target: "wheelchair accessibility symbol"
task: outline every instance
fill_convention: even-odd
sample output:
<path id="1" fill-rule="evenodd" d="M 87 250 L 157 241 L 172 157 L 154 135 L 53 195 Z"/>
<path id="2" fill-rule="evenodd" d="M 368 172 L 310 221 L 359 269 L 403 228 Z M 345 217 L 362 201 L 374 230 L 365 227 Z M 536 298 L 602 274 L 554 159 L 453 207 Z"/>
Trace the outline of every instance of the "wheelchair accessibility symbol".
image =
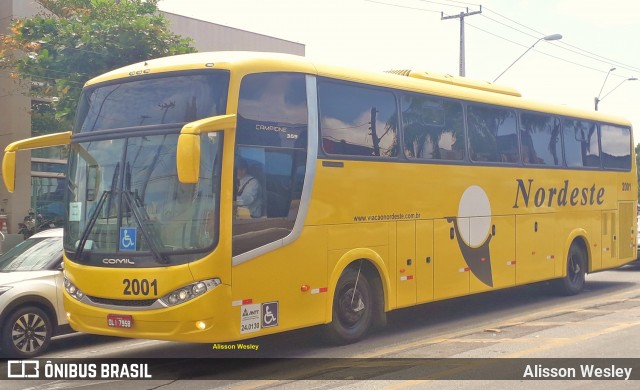
<path id="1" fill-rule="evenodd" d="M 278 301 L 274 301 L 276 302 L 262 303 L 262 328 L 265 328 L 278 326 Z"/>
<path id="2" fill-rule="evenodd" d="M 130 227 L 126 228 L 120 228 L 119 247 L 120 250 L 124 250 L 135 251 L 136 249 L 136 241 L 137 233 L 135 227 Z"/>

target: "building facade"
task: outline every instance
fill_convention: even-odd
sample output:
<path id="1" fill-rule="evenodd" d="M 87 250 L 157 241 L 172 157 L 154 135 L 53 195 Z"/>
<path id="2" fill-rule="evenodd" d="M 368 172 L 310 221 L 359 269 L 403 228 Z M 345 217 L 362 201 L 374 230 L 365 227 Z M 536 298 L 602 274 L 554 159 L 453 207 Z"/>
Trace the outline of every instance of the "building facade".
<path id="1" fill-rule="evenodd" d="M 63 153 L 57 149 L 17 152 L 16 167 L 17 165 L 15 193 L 8 193 L 4 185 L 0 185 L 0 231 L 7 233 L 18 233 L 18 225 L 32 208 L 47 219 L 61 219 L 65 213 L 62 198 L 65 189 L 64 178 L 66 166 Z M 163 12 L 169 23 L 171 30 L 176 34 L 193 39 L 193 45 L 199 52 L 210 51 L 240 50 L 276 52 L 300 55 L 305 56 L 305 44 L 298 43 L 187 17 Z M 29 93 L 30 84 L 21 83 L 11 78 L 9 72 L 0 72 L 0 147 L 2 151 L 12 142 L 33 136 L 31 110 L 33 105 L 42 103 L 43 99 L 34 99 Z M 0 0 L 0 32 L 7 35 L 13 19 L 30 17 L 43 10 L 34 1 L 16 0 Z"/>

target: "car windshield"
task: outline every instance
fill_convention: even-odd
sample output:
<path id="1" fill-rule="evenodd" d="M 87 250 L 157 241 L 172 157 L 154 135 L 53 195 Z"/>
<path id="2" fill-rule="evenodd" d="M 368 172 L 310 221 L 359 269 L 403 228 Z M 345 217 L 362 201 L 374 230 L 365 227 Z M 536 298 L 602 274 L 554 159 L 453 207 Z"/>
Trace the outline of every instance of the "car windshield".
<path id="1" fill-rule="evenodd" d="M 62 237 L 41 237 L 39 238 L 31 238 L 27 239 L 0 256 L 0 272 L 31 271 L 43 270 L 55 260 L 61 258 L 63 248 Z"/>

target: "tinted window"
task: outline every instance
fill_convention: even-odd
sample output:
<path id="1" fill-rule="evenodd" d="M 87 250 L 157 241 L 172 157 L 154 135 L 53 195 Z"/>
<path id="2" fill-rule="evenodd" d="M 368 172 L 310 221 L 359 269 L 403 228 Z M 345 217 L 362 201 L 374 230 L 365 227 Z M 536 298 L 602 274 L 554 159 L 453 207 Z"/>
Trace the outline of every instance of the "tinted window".
<path id="1" fill-rule="evenodd" d="M 490 162 L 517 163 L 519 160 L 515 113 L 509 110 L 491 107 L 469 106 L 467 113 L 467 118 L 469 133 L 469 148 L 471 160 L 481 162 Z"/>
<path id="2" fill-rule="evenodd" d="M 305 80 L 303 75 L 299 74 L 279 73 L 264 73 L 245 76 L 242 81 L 238 111 L 237 138 L 237 144 L 249 145 L 283 147 L 305 147 L 307 140 L 307 110 Z"/>
<path id="3" fill-rule="evenodd" d="M 403 94 L 402 99 L 402 112 L 404 143 L 404 149 L 407 157 L 421 159 L 452 160 L 462 160 L 464 153 L 464 119 L 460 103 L 440 99 L 417 94 Z"/>
<path id="4" fill-rule="evenodd" d="M 558 166 L 562 164 L 562 145 L 560 139 L 560 120 L 551 116 L 523 113 L 521 117 L 520 139 L 523 162 L 527 164 L 539 165 Z"/>
<path id="5" fill-rule="evenodd" d="M 631 138 L 630 129 L 627 127 L 622 127 L 611 125 L 600 125 L 601 135 L 602 157 L 604 167 L 610 169 L 620 169 L 629 170 L 631 167 Z"/>
<path id="6" fill-rule="evenodd" d="M 81 132 L 138 126 L 189 122 L 204 118 L 223 114 L 226 110 L 226 104 L 229 75 L 224 71 L 212 71 L 205 74 L 187 74 L 130 80 L 117 84 L 110 84 L 88 89 L 84 91 L 79 104 L 76 130 Z"/>
<path id="7" fill-rule="evenodd" d="M 366 88 L 350 84 L 319 80 L 319 89 L 320 122 L 322 134 L 322 144 L 324 151 L 328 154 L 362 156 L 379 156 L 392 157 L 398 155 L 397 134 L 398 127 L 395 98 L 392 93 L 379 89 Z"/>
<path id="8" fill-rule="evenodd" d="M 568 167 L 600 167 L 600 156 L 598 142 L 598 134 L 596 124 L 591 122 L 571 119 L 565 119 L 563 122 L 563 138 L 565 157 L 566 163 Z"/>
<path id="9" fill-rule="evenodd" d="M 307 109 L 305 76 L 301 74 L 279 73 L 265 73 L 245 76 L 241 83 L 238 113 L 234 198 L 235 202 L 233 228 L 233 256 L 238 255 L 282 239 L 290 234 L 295 223 L 302 193 L 306 164 L 308 114 Z"/>

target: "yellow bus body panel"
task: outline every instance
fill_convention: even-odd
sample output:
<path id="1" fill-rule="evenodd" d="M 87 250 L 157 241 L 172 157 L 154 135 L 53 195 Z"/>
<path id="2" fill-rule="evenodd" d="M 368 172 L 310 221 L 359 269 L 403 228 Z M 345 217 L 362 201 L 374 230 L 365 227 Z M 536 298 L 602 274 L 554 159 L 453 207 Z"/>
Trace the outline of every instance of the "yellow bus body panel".
<path id="1" fill-rule="evenodd" d="M 121 336 L 200 342 L 219 342 L 237 340 L 332 322 L 333 293 L 344 268 L 362 261 L 369 262 L 379 275 L 386 310 L 558 278 L 566 275 L 568 251 L 573 242 L 581 242 L 589 258 L 588 272 L 614 268 L 635 259 L 637 186 L 635 166 L 628 172 L 505 166 L 482 166 L 467 162 L 446 164 L 424 161 L 359 161 L 338 156 L 320 156 L 316 162 L 313 188 L 302 230 L 295 241 L 249 260 L 232 263 L 232 236 L 231 193 L 234 135 L 225 132 L 219 243 L 215 251 L 190 265 L 148 269 L 102 269 L 98 270 L 66 261 L 67 271 L 74 283 L 87 294 L 122 299 L 123 278 L 157 278 L 161 296 L 180 286 L 205 278 L 220 277 L 223 284 L 188 303 L 158 310 L 132 311 L 134 328 L 127 330 L 106 327 L 106 316 L 119 311 L 88 306 L 64 294 L 71 324 L 76 330 Z M 265 72 L 292 72 L 502 106 L 630 126 L 627 120 L 598 113 L 529 101 L 513 94 L 493 93 L 442 82 L 390 74 L 359 72 L 339 67 L 312 63 L 306 58 L 282 55 L 220 52 L 188 55 L 148 61 L 110 72 L 87 82 L 87 86 L 120 78 L 134 78 L 139 75 L 209 68 L 230 70 L 230 83 L 227 114 L 237 113 L 239 86 L 245 74 Z M 243 310 L 274 301 L 279 305 L 279 325 L 252 332 L 243 331 Z M 461 197 L 472 187 L 485 194 L 490 210 L 486 215 L 460 216 Z M 463 251 L 482 254 L 478 264 L 486 272 L 475 271 L 465 260 Z M 197 320 L 207 324 L 203 331 L 194 327 Z M 471 236 L 474 245 L 464 241 Z M 479 233 L 478 225 L 488 229 Z"/>

